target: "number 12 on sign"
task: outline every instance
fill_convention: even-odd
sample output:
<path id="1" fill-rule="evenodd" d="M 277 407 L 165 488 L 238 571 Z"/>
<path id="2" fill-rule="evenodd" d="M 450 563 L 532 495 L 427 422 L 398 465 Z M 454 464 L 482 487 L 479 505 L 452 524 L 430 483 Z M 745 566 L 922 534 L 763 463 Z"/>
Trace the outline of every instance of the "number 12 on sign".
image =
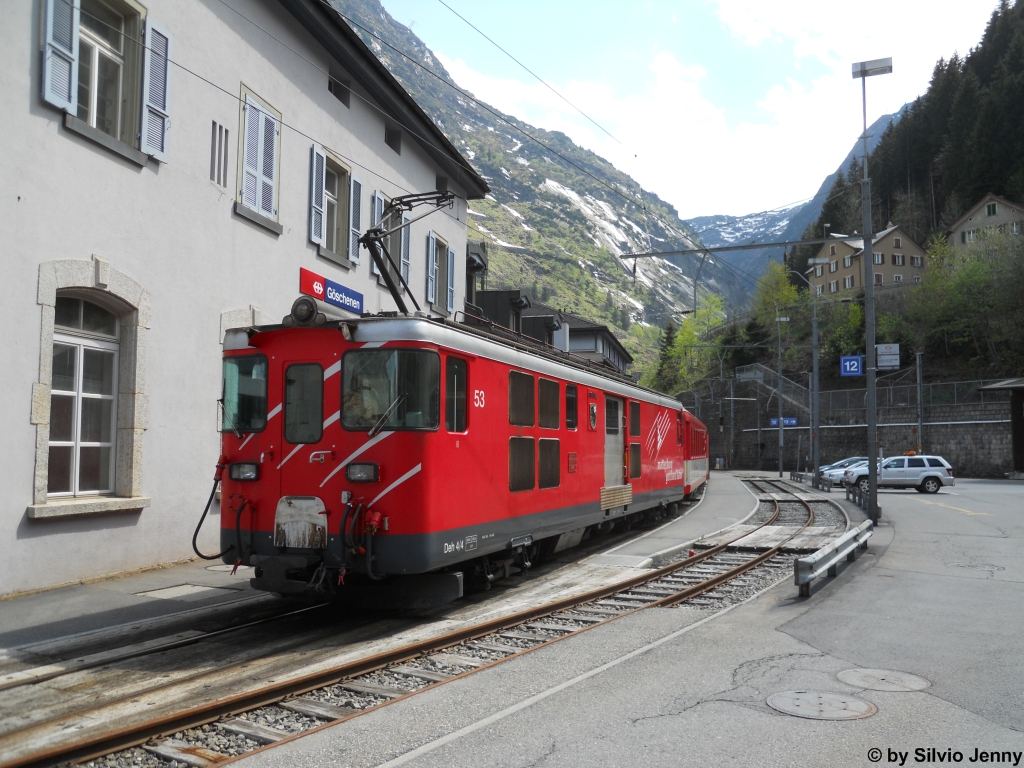
<path id="1" fill-rule="evenodd" d="M 842 356 L 840 362 L 840 375 L 844 377 L 859 376 L 864 375 L 863 368 L 863 356 Z"/>

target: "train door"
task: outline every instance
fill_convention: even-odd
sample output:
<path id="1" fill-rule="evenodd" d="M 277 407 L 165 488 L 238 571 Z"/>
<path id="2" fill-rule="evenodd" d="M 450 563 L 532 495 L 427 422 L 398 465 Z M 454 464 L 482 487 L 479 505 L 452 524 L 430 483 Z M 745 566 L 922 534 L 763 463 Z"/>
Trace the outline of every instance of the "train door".
<path id="1" fill-rule="evenodd" d="M 324 398 L 325 370 L 318 362 L 288 361 L 282 365 L 284 377 L 283 416 L 281 420 L 281 458 L 276 457 L 280 476 L 280 496 L 277 504 L 273 533 L 274 546 L 280 548 L 323 549 L 327 542 L 327 518 L 325 505 L 318 493 L 320 481 L 342 457 L 335 455 L 334 446 L 324 440 L 325 429 L 338 420 L 340 415 L 339 402 L 326 403 Z"/>
<path id="2" fill-rule="evenodd" d="M 623 456 L 624 444 L 622 417 L 624 401 L 620 399 L 605 395 L 605 444 L 604 451 L 605 487 L 613 487 L 625 485 Z"/>

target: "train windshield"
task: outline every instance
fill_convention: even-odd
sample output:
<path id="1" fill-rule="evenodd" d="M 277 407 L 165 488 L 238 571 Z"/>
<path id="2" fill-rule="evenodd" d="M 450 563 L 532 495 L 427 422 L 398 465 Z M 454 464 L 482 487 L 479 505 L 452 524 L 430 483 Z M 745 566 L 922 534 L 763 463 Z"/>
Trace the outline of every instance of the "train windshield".
<path id="1" fill-rule="evenodd" d="M 223 364 L 223 407 L 222 430 L 226 432 L 247 433 L 262 431 L 265 427 L 267 419 L 267 358 L 261 355 L 224 358 Z"/>
<path id="2" fill-rule="evenodd" d="M 342 409 L 344 427 L 351 430 L 374 429 L 415 429 L 436 430 L 439 425 L 439 398 L 440 370 L 439 355 L 433 351 L 405 349 L 350 350 L 344 357 Z"/>

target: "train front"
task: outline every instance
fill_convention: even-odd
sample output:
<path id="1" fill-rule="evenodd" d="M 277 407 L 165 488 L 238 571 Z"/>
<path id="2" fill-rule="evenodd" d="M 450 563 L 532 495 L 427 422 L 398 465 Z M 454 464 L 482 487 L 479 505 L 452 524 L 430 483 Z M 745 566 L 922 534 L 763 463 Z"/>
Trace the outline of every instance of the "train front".
<path id="1" fill-rule="evenodd" d="M 301 297 L 282 325 L 230 334 L 225 345 L 222 432 L 221 550 L 224 563 L 254 566 L 253 588 L 284 594 L 312 593 L 332 597 L 380 582 L 384 576 L 424 572 L 430 566 L 413 546 L 402 546 L 421 525 L 421 472 L 427 439 L 437 430 L 440 416 L 440 360 L 437 350 L 422 342 L 360 342 L 360 325 L 374 321 L 338 321 L 323 313 L 324 304 Z M 461 578 L 442 589 L 461 592 Z"/>

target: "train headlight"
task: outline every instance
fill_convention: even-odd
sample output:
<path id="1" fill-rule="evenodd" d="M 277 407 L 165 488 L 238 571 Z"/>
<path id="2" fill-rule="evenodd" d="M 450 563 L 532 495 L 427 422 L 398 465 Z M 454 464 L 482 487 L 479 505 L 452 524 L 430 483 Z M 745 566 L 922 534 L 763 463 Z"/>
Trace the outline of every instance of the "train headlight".
<path id="1" fill-rule="evenodd" d="M 373 463 L 352 463 L 347 466 L 346 471 L 346 476 L 349 482 L 355 482 L 364 483 L 371 482 L 377 482 L 379 478 L 379 466 Z"/>
<path id="2" fill-rule="evenodd" d="M 229 476 L 232 480 L 239 481 L 254 481 L 259 479 L 259 471 L 258 464 L 254 463 L 231 463 L 229 471 Z"/>

